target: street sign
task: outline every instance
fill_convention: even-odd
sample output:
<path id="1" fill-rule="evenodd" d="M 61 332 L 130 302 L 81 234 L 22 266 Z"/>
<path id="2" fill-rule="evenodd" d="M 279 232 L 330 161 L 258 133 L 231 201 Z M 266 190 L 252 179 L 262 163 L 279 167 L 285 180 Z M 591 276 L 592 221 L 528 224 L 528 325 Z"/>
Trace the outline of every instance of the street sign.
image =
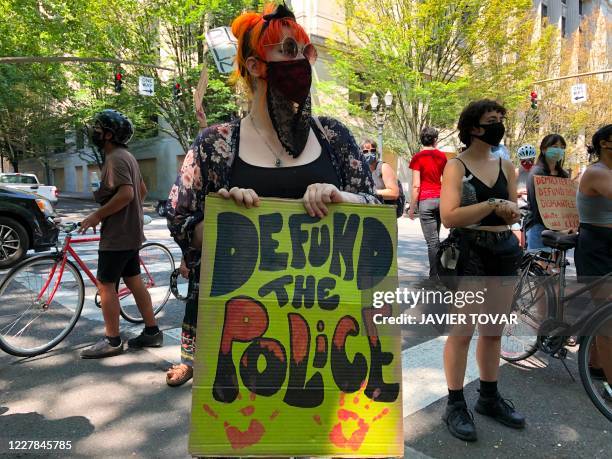
<path id="1" fill-rule="evenodd" d="M 587 88 L 586 84 L 582 83 L 583 84 L 578 84 L 572 85 L 571 90 L 571 100 L 573 104 L 584 102 L 587 100 Z"/>
<path id="2" fill-rule="evenodd" d="M 151 96 L 154 94 L 154 79 L 150 77 L 140 76 L 139 77 L 139 93 L 140 95 Z"/>
<path id="3" fill-rule="evenodd" d="M 220 73 L 231 73 L 234 68 L 234 59 L 237 53 L 237 39 L 232 33 L 230 27 L 221 27 L 209 30 L 206 34 L 206 41 L 215 61 L 216 66 Z"/>

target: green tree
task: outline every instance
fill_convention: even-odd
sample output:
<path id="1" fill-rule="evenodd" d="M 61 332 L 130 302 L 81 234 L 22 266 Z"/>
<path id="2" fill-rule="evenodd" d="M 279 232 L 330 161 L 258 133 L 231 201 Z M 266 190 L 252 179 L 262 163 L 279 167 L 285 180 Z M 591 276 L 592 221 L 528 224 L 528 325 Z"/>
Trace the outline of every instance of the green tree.
<path id="1" fill-rule="evenodd" d="M 11 160 L 16 168 L 19 159 L 47 153 L 52 148 L 47 145 L 50 138 L 57 138 L 57 148 L 65 148 L 66 130 L 76 131 L 78 137 L 93 114 L 104 108 L 115 108 L 127 114 L 136 126 L 136 138 L 150 137 L 161 131 L 175 137 L 186 151 L 199 129 L 194 110 L 193 96 L 203 65 L 209 69 L 209 82 L 204 104 L 210 122 L 226 120 L 236 112 L 235 95 L 225 76 L 218 74 L 204 44 L 204 35 L 208 28 L 228 24 L 249 2 L 242 0 L 150 0 L 144 5 L 142 0 L 0 0 L 0 56 L 73 56 L 118 59 L 174 68 L 170 71 L 135 65 L 118 65 L 105 63 L 29 64 L 10 65 L 0 64 L 0 152 Z M 157 91 L 153 97 L 142 96 L 137 93 L 139 75 L 154 77 Z M 37 123 L 36 114 L 43 115 L 48 130 L 59 135 L 33 136 L 32 128 Z M 119 95 L 113 91 L 113 74 L 119 70 L 124 73 L 124 89 Z M 86 160 L 100 164 L 102 160 L 96 150 L 83 152 Z M 178 82 L 183 94 L 177 102 L 172 94 L 173 85 Z M 35 147 L 30 143 L 40 137 L 44 137 L 44 148 Z"/>
<path id="2" fill-rule="evenodd" d="M 63 147 L 65 143 L 65 129 L 69 123 L 70 117 L 66 100 L 69 90 L 63 66 L 59 64 L 43 65 L 0 65 L 0 156 L 7 159 L 17 172 L 19 168 L 19 162 L 25 158 L 39 157 L 43 158 Z M 37 8 L 33 2 L 0 0 L 0 56 L 37 55 L 53 54 L 61 50 L 56 46 L 57 40 L 47 40 L 48 37 L 59 36 L 60 31 L 47 29 L 48 20 L 43 9 Z"/>
<path id="3" fill-rule="evenodd" d="M 490 97 L 498 99 L 511 109 L 517 106 L 525 95 L 529 85 L 541 72 L 550 34 L 547 27 L 539 39 L 533 39 L 534 23 L 530 0 L 345 0 L 346 28 L 338 31 L 335 40 L 328 42 L 334 60 L 331 69 L 338 82 L 347 86 L 350 94 L 346 112 L 369 120 L 367 102 L 372 91 L 383 96 L 388 89 L 394 94 L 394 107 L 390 121 L 392 128 L 386 130 L 387 139 L 410 154 L 418 151 L 418 134 L 424 125 L 434 125 L 452 132 L 462 107 L 471 99 Z"/>

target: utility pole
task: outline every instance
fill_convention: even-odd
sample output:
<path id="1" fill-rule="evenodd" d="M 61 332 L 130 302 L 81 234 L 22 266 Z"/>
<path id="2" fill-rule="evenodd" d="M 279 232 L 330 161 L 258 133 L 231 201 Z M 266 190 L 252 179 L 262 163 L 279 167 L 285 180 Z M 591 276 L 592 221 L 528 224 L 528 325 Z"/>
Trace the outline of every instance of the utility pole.
<path id="1" fill-rule="evenodd" d="M 607 69 L 603 70 L 589 72 L 569 75 L 548 79 L 535 81 L 534 84 L 538 84 L 550 82 L 554 81 L 558 81 L 567 79 L 580 77 L 585 76 L 597 75 L 598 74 L 612 73 L 612 69 Z"/>

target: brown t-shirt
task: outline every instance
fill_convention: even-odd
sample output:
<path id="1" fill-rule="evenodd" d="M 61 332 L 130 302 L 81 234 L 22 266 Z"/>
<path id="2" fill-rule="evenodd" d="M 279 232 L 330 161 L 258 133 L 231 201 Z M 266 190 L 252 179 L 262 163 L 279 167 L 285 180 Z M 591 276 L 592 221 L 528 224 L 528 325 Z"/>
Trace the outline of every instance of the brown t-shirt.
<path id="1" fill-rule="evenodd" d="M 116 213 L 109 216 L 102 221 L 100 233 L 101 238 L 98 250 L 109 251 L 138 250 L 145 240 L 143 229 L 143 213 L 140 189 L 141 175 L 137 161 L 127 150 L 117 149 L 107 156 L 101 172 L 101 178 L 100 189 L 94 193 L 94 200 L 104 206 L 116 193 L 121 186 L 128 185 L 132 187 L 134 192 L 133 199 L 126 206 Z"/>

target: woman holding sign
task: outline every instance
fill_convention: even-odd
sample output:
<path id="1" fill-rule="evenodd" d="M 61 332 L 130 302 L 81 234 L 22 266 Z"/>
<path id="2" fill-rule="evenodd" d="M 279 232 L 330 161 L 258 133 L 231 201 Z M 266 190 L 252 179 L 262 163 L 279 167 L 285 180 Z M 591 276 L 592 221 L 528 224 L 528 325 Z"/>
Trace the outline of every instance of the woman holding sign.
<path id="1" fill-rule="evenodd" d="M 295 20 L 294 14 L 283 5 L 266 5 L 264 14 L 244 13 L 234 20 L 231 30 L 238 40 L 236 80 L 243 84 L 250 99 L 251 111 L 245 118 L 207 128 L 196 139 L 185 159 L 177 181 L 170 193 L 168 218 L 171 234 L 180 246 L 192 270 L 191 280 L 193 293 L 187 303 L 182 335 L 181 364 L 168 370 L 167 383 L 173 386 L 182 384 L 191 378 L 196 332 L 199 269 L 202 241 L 204 203 L 207 192 L 218 192 L 221 196 L 247 208 L 258 206 L 260 197 L 301 199 L 309 216 L 324 218 L 328 212 L 327 203 L 380 203 L 375 196 L 370 171 L 364 167 L 362 153 L 348 129 L 335 119 L 312 117 L 310 93 L 313 66 L 317 58 L 317 52 L 303 28 Z"/>
<path id="2" fill-rule="evenodd" d="M 549 134 L 542 139 L 540 146 L 540 153 L 535 164 L 532 168 L 528 177 L 527 184 L 527 199 L 530 211 L 525 220 L 527 247 L 529 251 L 546 251 L 550 253 L 551 249 L 545 246 L 542 241 L 541 232 L 546 229 L 539 211 L 535 193 L 534 176 L 554 176 L 564 178 L 569 178 L 568 173 L 562 168 L 563 160 L 565 155 L 566 143 L 565 139 L 559 134 Z"/>
<path id="3" fill-rule="evenodd" d="M 444 171 L 441 193 L 440 209 L 442 222 L 459 241 L 459 254 L 456 267 L 457 275 L 462 277 L 459 283 L 459 290 L 470 291 L 465 276 L 473 276 L 481 279 L 490 276 L 515 276 L 522 253 L 518 241 L 509 226 L 519 220 L 520 214 L 516 203 L 517 197 L 516 176 L 512 162 L 491 156 L 491 147 L 499 145 L 505 133 L 504 120 L 506 109 L 494 101 L 486 99 L 470 103 L 461 113 L 458 125 L 460 139 L 467 147 L 458 157 L 448 161 Z M 448 403 L 443 419 L 452 435 L 465 441 L 475 441 L 477 437 L 473 416 L 467 407 L 463 392 L 463 387 L 469 348 L 474 330 L 473 324 L 448 337 L 444 351 L 444 365 L 449 394 Z M 497 386 L 500 354 L 501 332 L 489 333 L 480 328 L 476 354 L 480 375 L 480 395 L 475 407 L 476 411 L 512 428 L 524 428 L 525 418 L 514 410 L 514 406 L 500 395 Z M 497 282 L 494 288 L 485 287 L 486 296 L 485 309 L 504 304 L 512 298 L 512 284 L 509 289 L 504 283 Z"/>

